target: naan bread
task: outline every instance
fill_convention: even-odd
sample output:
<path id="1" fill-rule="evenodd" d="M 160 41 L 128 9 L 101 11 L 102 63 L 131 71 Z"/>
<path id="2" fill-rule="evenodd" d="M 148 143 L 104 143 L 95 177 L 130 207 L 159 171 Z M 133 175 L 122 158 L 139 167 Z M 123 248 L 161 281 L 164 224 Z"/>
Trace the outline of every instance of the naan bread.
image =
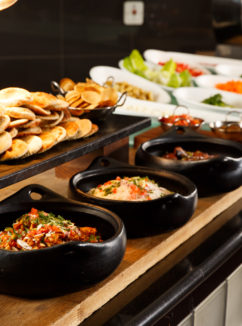
<path id="1" fill-rule="evenodd" d="M 17 128 L 23 125 L 24 125 L 30 121 L 27 119 L 14 119 L 10 121 L 9 128 Z"/>
<path id="2" fill-rule="evenodd" d="M 42 141 L 40 137 L 35 135 L 28 135 L 30 136 L 26 136 L 22 138 L 21 139 L 25 142 L 26 142 L 28 146 L 28 150 L 24 157 L 27 157 L 34 154 L 38 153 L 42 147 Z"/>
<path id="3" fill-rule="evenodd" d="M 42 142 L 42 147 L 40 151 L 40 152 L 44 152 L 63 140 L 66 136 L 66 131 L 63 127 L 59 126 L 54 126 L 56 127 L 50 128 L 42 132 L 39 137 L 41 138 Z"/>
<path id="4" fill-rule="evenodd" d="M 0 91 L 0 105 L 2 105 L 5 107 L 16 107 L 24 105 L 31 102 L 32 100 L 32 96 L 30 92 L 22 88 L 12 87 L 8 87 L 10 88 L 5 88 L 1 90 Z"/>
<path id="5" fill-rule="evenodd" d="M 23 128 L 18 130 L 18 136 L 21 137 L 29 135 L 37 135 L 41 134 L 42 130 L 39 126 L 35 126 L 37 127 Z"/>
<path id="6" fill-rule="evenodd" d="M 83 119 L 75 118 L 74 117 L 70 119 L 78 124 L 79 128 L 79 130 L 77 134 L 74 139 L 78 139 L 86 136 L 90 132 L 92 128 L 92 124 L 91 120 L 87 119 Z"/>
<path id="7" fill-rule="evenodd" d="M 43 92 L 32 92 L 33 102 L 32 100 L 31 105 L 39 106 L 39 107 L 44 109 L 52 102 L 56 100 L 56 97 L 53 95 L 49 93 Z"/>
<path id="8" fill-rule="evenodd" d="M 84 136 L 82 137 L 85 138 L 86 138 L 96 133 L 99 129 L 98 125 L 94 124 L 92 124 L 92 128 L 90 132 Z"/>
<path id="9" fill-rule="evenodd" d="M 7 150 L 12 146 L 12 138 L 9 132 L 5 131 L 4 130 L 1 134 L 0 132 L 0 154 L 4 153 Z"/>
<path id="10" fill-rule="evenodd" d="M 6 108 L 5 109 L 5 114 L 12 118 L 19 119 L 23 119 L 34 120 L 36 117 L 34 113 L 29 109 L 21 107 L 8 107 Z"/>
<path id="11" fill-rule="evenodd" d="M 10 117 L 6 115 L 0 115 L 0 133 L 1 133 L 7 129 L 10 123 Z"/>
<path id="12" fill-rule="evenodd" d="M 61 126 L 65 128 L 66 131 L 66 135 L 65 139 L 68 140 L 75 139 L 75 138 L 79 131 L 79 126 L 77 122 L 75 121 L 67 121 L 63 123 L 61 123 Z"/>
<path id="13" fill-rule="evenodd" d="M 27 143 L 20 139 L 16 138 L 12 140 L 12 144 L 10 148 L 9 149 L 5 151 L 5 153 L 1 155 L 0 160 L 1 161 L 11 160 L 20 158 L 24 156 L 27 152 L 28 151 L 28 147 Z"/>

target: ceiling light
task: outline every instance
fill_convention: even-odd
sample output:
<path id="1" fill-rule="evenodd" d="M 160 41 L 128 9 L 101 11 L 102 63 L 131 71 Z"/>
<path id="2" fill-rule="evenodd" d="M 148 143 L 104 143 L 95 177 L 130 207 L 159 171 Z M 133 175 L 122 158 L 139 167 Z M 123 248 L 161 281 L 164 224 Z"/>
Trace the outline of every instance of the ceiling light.
<path id="1" fill-rule="evenodd" d="M 16 0 L 0 0 L 0 10 L 3 10 L 11 6 L 18 1 Z"/>

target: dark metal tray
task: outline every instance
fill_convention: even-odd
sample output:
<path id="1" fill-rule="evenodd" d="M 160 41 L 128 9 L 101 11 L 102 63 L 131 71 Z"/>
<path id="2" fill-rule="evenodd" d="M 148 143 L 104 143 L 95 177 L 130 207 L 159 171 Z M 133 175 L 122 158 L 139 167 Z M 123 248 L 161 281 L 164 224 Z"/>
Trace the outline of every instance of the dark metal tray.
<path id="1" fill-rule="evenodd" d="M 119 115 L 112 115 L 107 120 L 99 124 L 99 131 L 94 135 L 89 138 L 63 142 L 57 145 L 50 150 L 44 153 L 35 155 L 28 158 L 11 161 L 7 163 L 0 164 L 0 189 L 40 173 L 81 156 L 96 150 L 111 143 L 130 135 L 145 128 L 150 126 L 150 119 L 146 118 L 135 117 Z"/>

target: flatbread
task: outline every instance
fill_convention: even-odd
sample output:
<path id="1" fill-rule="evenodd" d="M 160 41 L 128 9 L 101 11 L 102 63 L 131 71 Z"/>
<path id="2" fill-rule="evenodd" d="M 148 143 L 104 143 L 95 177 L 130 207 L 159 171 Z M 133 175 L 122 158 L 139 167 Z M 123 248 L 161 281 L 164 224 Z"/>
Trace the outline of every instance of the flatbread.
<path id="1" fill-rule="evenodd" d="M 1 133 L 8 128 L 8 127 L 10 123 L 10 117 L 7 115 L 0 115 L 0 133 Z"/>
<path id="2" fill-rule="evenodd" d="M 75 121 L 67 121 L 63 123 L 62 122 L 60 126 L 64 127 L 66 131 L 66 135 L 65 139 L 68 140 L 75 139 L 75 138 L 79 131 L 79 126 L 77 122 Z"/>
<path id="3" fill-rule="evenodd" d="M 84 114 L 85 112 L 85 110 L 81 108 L 77 108 L 77 109 L 70 107 L 69 110 L 70 108 L 71 115 L 76 116 L 80 116 Z"/>
<path id="4" fill-rule="evenodd" d="M 27 143 L 20 139 L 16 138 L 12 140 L 12 144 L 10 148 L 0 157 L 0 161 L 3 161 L 17 159 L 22 157 L 26 154 L 28 150 L 28 146 Z"/>
<path id="5" fill-rule="evenodd" d="M 43 121 L 56 120 L 60 117 L 59 116 L 58 112 L 51 112 L 51 114 L 47 116 L 36 116 Z"/>
<path id="6" fill-rule="evenodd" d="M 32 92 L 33 101 L 30 103 L 33 105 L 35 105 L 45 109 L 50 103 L 56 100 L 56 97 L 53 95 L 49 93 L 43 92 Z"/>
<path id="7" fill-rule="evenodd" d="M 27 119 L 14 119 L 10 121 L 9 128 L 17 128 L 29 122 L 29 120 Z"/>
<path id="8" fill-rule="evenodd" d="M 31 135 L 21 138 L 21 139 L 26 142 L 28 146 L 28 150 L 24 157 L 29 157 L 27 156 L 33 155 L 39 152 L 42 147 L 42 141 L 40 137 L 35 135 Z"/>
<path id="9" fill-rule="evenodd" d="M 29 135 L 38 135 L 42 133 L 42 129 L 38 126 L 34 127 L 26 128 L 23 128 L 18 130 L 18 136 L 21 137 Z"/>
<path id="10" fill-rule="evenodd" d="M 66 135 L 66 129 L 60 126 L 56 126 L 52 128 L 50 128 L 42 132 L 39 137 L 41 138 L 42 142 L 42 147 L 40 151 L 41 153 L 46 151 L 53 147 L 55 145 L 63 140 L 65 140 L 64 139 Z"/>
<path id="11" fill-rule="evenodd" d="M 38 115 L 49 116 L 51 113 L 51 111 L 40 107 L 40 106 L 32 104 L 32 103 L 28 104 L 27 103 L 26 107 L 32 110 L 32 111 Z"/>
<path id="12" fill-rule="evenodd" d="M 65 110 L 69 107 L 69 103 L 63 100 L 61 100 L 57 98 L 54 98 L 56 99 L 52 101 L 45 107 L 47 110 L 56 111 L 61 111 Z"/>
<path id="13" fill-rule="evenodd" d="M 37 118 L 34 120 L 28 121 L 28 122 L 21 126 L 21 128 L 31 128 L 39 126 L 41 122 L 41 119 Z"/>
<path id="14" fill-rule="evenodd" d="M 4 153 L 7 150 L 12 146 L 12 138 L 9 132 L 5 131 L 4 130 L 1 134 L 0 132 L 0 154 Z"/>
<path id="15" fill-rule="evenodd" d="M 18 129 L 16 128 L 11 128 L 7 130 L 10 134 L 12 138 L 15 138 L 18 134 Z"/>
<path id="16" fill-rule="evenodd" d="M 65 91 L 66 91 L 66 92 L 74 89 L 75 83 L 72 79 L 65 77 L 61 79 L 59 85 L 60 83 L 60 87 Z"/>
<path id="17" fill-rule="evenodd" d="M 0 91 L 0 105 L 2 105 L 5 107 L 15 107 L 24 105 L 31 102 L 32 100 L 32 96 L 30 92 L 22 88 L 12 87 L 8 87 L 10 88 L 5 88 L 1 90 Z"/>
<path id="18" fill-rule="evenodd" d="M 90 132 L 84 136 L 82 137 L 85 138 L 90 137 L 92 135 L 96 133 L 99 129 L 98 125 L 94 124 L 92 124 L 92 128 Z"/>
<path id="19" fill-rule="evenodd" d="M 72 117 L 74 118 L 70 119 L 74 121 L 78 124 L 79 128 L 79 130 L 76 136 L 75 135 L 75 139 L 78 139 L 84 137 L 90 132 L 92 128 L 92 124 L 91 120 L 87 119 L 81 119 Z"/>
<path id="20" fill-rule="evenodd" d="M 57 120 L 49 123 L 49 126 L 52 127 L 57 125 L 61 123 L 64 117 L 64 111 L 60 111 L 59 114 L 59 116 Z"/>
<path id="21" fill-rule="evenodd" d="M 5 108 L 5 114 L 12 118 L 19 119 L 23 119 L 34 120 L 36 118 L 35 113 L 30 110 L 31 109 L 20 107 L 9 107 Z"/>
<path id="22" fill-rule="evenodd" d="M 64 116 L 62 122 L 69 121 L 71 117 L 71 114 L 69 108 L 63 111 L 64 112 Z"/>

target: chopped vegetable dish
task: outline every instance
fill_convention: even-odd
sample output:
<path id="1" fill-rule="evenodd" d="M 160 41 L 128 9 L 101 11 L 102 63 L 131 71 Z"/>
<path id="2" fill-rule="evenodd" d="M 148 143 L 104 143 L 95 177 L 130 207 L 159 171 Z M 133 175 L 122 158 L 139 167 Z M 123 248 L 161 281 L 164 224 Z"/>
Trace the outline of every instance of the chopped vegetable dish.
<path id="1" fill-rule="evenodd" d="M 190 76 L 197 77 L 204 74 L 205 73 L 201 70 L 197 68 L 190 67 L 188 64 L 178 62 L 174 62 L 176 63 L 176 72 L 180 73 L 185 70 L 186 70 L 192 75 Z M 163 66 L 168 62 L 159 62 L 159 65 Z"/>
<path id="2" fill-rule="evenodd" d="M 167 153 L 162 156 L 164 158 L 175 160 L 190 161 L 197 161 L 209 159 L 213 158 L 217 155 L 212 155 L 201 151 L 199 150 L 194 151 L 196 152 L 188 151 L 185 150 L 181 147 L 179 146 L 174 148 L 173 152 Z"/>
<path id="3" fill-rule="evenodd" d="M 176 63 L 171 59 L 165 63 L 165 65 L 160 68 L 159 65 L 150 67 L 144 60 L 140 52 L 136 49 L 133 49 L 130 55 L 124 58 L 123 63 L 124 68 L 131 72 L 149 80 L 156 83 L 166 86 L 174 88 L 180 87 L 191 86 L 192 85 L 192 81 L 190 72 L 186 69 L 180 72 L 176 72 Z"/>
<path id="4" fill-rule="evenodd" d="M 242 94 L 242 81 L 236 81 L 233 80 L 229 81 L 225 83 L 219 83 L 215 85 L 216 88 L 222 90 L 233 92 L 237 93 Z"/>
<path id="5" fill-rule="evenodd" d="M 143 177 L 137 176 L 120 178 L 118 175 L 115 180 L 110 180 L 101 185 L 99 185 L 95 188 L 89 190 L 88 194 L 98 197 L 109 199 L 131 201 L 143 201 L 155 199 L 173 193 L 168 190 L 159 186 L 155 181 L 150 179 L 147 177 Z"/>
<path id="6" fill-rule="evenodd" d="M 6 227 L 4 230 L 0 232 L 0 249 L 17 251 L 39 249 L 50 247 L 58 244 L 62 244 L 71 241 L 94 242 L 100 242 L 102 241 L 95 228 L 89 227 L 77 227 L 72 221 L 64 219 L 61 215 L 56 216 L 52 213 L 49 213 L 32 208 L 30 212 L 26 214 L 24 214 L 13 223 L 11 227 Z"/>
<path id="7" fill-rule="evenodd" d="M 180 115 L 172 115 L 168 117 L 163 117 L 159 119 L 160 122 L 166 124 L 170 124 L 178 126 L 199 126 L 202 122 L 204 120 L 197 118 L 195 118 L 187 114 L 182 114 Z"/>

